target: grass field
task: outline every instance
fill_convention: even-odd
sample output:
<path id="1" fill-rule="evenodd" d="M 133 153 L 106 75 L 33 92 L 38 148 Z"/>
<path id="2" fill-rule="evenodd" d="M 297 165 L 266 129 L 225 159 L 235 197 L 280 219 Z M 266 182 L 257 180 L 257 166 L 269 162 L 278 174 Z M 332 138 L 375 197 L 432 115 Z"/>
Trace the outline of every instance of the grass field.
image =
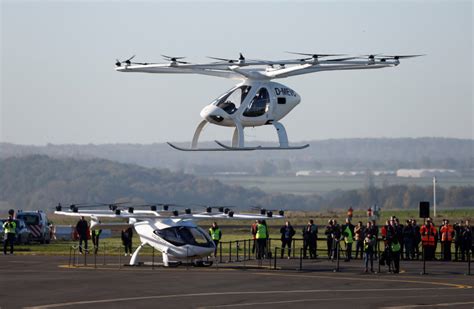
<path id="1" fill-rule="evenodd" d="M 337 219 L 339 223 L 344 222 L 346 215 L 345 211 L 317 212 L 310 212 L 288 211 L 285 219 L 268 220 L 270 237 L 276 240 L 272 244 L 272 249 L 276 246 L 280 246 L 279 237 L 279 228 L 283 225 L 285 220 L 290 220 L 295 228 L 297 233 L 294 238 L 301 238 L 301 229 L 306 224 L 309 219 L 314 219 L 315 223 L 319 226 L 319 237 L 324 237 L 324 228 L 327 223 L 328 219 Z M 16 246 L 16 250 L 17 254 L 58 255 L 68 255 L 72 246 L 77 245 L 77 242 L 71 241 L 53 241 L 49 244 L 45 245 L 36 244 Z M 223 234 L 223 242 L 234 242 L 238 240 L 246 240 L 251 239 L 250 229 L 251 221 L 247 220 L 218 220 L 218 223 L 221 227 Z M 438 227 L 440 222 L 443 218 L 449 219 L 452 223 L 468 219 L 474 222 L 474 209 L 467 209 L 463 210 L 442 210 L 438 211 L 438 215 L 435 219 L 435 223 Z M 119 232 L 114 232 L 110 238 L 105 238 L 100 240 L 101 252 L 105 251 L 109 255 L 118 255 L 123 253 L 122 243 L 120 239 Z M 381 217 L 384 220 L 393 215 L 397 216 L 403 223 L 405 219 L 413 218 L 418 218 L 418 214 L 417 210 L 388 210 L 382 212 Z M 77 220 L 73 218 L 50 214 L 49 217 L 55 224 L 64 225 L 75 225 Z M 354 211 L 353 222 L 361 221 L 365 223 L 367 219 L 364 211 Z M 199 225 L 206 230 L 213 223 L 209 220 L 199 221 Z M 147 246 L 143 250 L 143 255 L 151 255 L 153 250 Z M 325 249 L 326 245 L 325 241 L 318 241 L 318 249 Z M 135 248 L 140 242 L 135 232 L 133 243 Z M 223 247 L 223 254 L 229 253 L 229 244 L 227 243 Z M 296 248 L 301 248 L 302 242 L 300 241 L 296 243 Z M 232 243 L 232 247 L 235 255 L 236 244 Z M 243 242 L 239 245 L 243 246 Z"/>
<path id="2" fill-rule="evenodd" d="M 364 187 L 366 181 L 365 176 L 296 176 L 248 176 L 227 175 L 223 176 L 214 176 L 210 177 L 229 185 L 238 185 L 247 188 L 255 187 L 269 193 L 308 194 L 318 194 L 322 195 L 334 190 L 348 190 L 365 188 Z M 390 185 L 402 184 L 407 185 L 432 186 L 432 178 L 406 178 L 391 176 L 374 176 L 374 184 L 378 187 L 382 187 L 383 183 Z M 474 177 L 446 177 L 444 178 L 438 177 L 438 186 L 446 188 L 453 186 L 472 186 L 474 183 Z"/>

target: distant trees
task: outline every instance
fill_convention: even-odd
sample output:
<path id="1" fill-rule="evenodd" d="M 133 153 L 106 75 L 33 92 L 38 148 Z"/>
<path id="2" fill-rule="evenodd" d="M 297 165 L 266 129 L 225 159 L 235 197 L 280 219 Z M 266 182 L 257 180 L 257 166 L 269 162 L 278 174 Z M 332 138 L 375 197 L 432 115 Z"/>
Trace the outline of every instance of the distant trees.
<path id="1" fill-rule="evenodd" d="M 258 205 L 270 209 L 290 209 L 311 210 L 352 207 L 358 209 L 367 209 L 376 203 L 386 209 L 401 208 L 416 208 L 421 200 L 432 200 L 432 186 L 394 185 L 384 184 L 381 188 L 374 185 L 372 172 L 368 169 L 365 188 L 345 191 L 339 190 L 330 192 L 323 197 L 315 195 L 269 194 L 255 188 L 249 190 L 239 186 L 225 185 L 218 181 L 162 169 L 146 168 L 131 164 L 118 163 L 101 159 L 80 160 L 72 159 L 54 159 L 40 154 L 18 158 L 14 157 L 0 160 L 0 209 L 16 208 L 21 209 L 52 209 L 57 203 L 106 202 L 122 201 L 159 202 L 190 204 L 235 205 L 245 208 Z M 446 189 L 438 186 L 437 195 L 437 203 L 441 208 L 474 207 L 474 186 L 457 186 Z M 283 171 L 287 169 L 290 162 L 282 161 L 274 164 L 268 160 L 260 161 L 258 172 L 264 175 L 272 175 L 277 171 Z"/>

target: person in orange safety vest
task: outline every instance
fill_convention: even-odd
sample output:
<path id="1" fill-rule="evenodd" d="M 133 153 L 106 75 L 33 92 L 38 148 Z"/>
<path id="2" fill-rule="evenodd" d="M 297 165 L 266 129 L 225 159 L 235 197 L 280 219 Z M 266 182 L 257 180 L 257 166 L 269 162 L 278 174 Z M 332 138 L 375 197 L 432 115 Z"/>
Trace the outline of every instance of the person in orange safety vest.
<path id="1" fill-rule="evenodd" d="M 433 224 L 431 218 L 427 218 L 426 223 L 420 229 L 422 244 L 424 251 L 424 256 L 425 260 L 433 260 L 435 256 L 435 252 L 436 238 L 437 233 L 436 229 Z"/>
<path id="2" fill-rule="evenodd" d="M 454 237 L 454 230 L 453 226 L 449 224 L 449 220 L 445 219 L 444 222 L 445 222 L 443 226 L 441 227 L 440 232 L 443 256 L 443 260 L 446 261 L 450 261 L 451 259 L 451 247 L 452 241 Z"/>

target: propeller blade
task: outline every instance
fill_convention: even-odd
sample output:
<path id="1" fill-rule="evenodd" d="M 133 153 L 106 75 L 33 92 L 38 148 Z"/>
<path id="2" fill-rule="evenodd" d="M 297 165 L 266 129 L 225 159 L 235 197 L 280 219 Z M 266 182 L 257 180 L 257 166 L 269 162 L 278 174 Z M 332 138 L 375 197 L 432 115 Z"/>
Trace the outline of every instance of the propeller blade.
<path id="1" fill-rule="evenodd" d="M 315 58 L 324 57 L 337 56 L 341 56 L 346 54 L 327 54 L 309 53 L 305 53 L 295 52 L 287 51 L 287 53 L 299 55 L 302 55 L 312 57 L 307 59 L 308 60 Z"/>
<path id="2" fill-rule="evenodd" d="M 161 56 L 165 58 L 166 59 L 174 61 L 181 59 L 185 59 L 186 57 L 183 56 L 179 57 L 169 56 L 161 54 Z"/>
<path id="3" fill-rule="evenodd" d="M 224 58 L 215 57 L 208 56 L 206 57 L 212 59 L 226 62 L 231 63 L 237 62 L 235 61 L 237 60 Z"/>
<path id="4" fill-rule="evenodd" d="M 412 58 L 416 57 L 425 56 L 425 54 L 420 54 L 416 55 L 382 55 L 380 56 L 386 59 L 394 59 L 398 60 L 399 59 Z"/>
<path id="5" fill-rule="evenodd" d="M 344 57 L 346 58 L 342 58 L 330 59 L 324 61 L 331 62 L 336 62 L 350 60 L 357 59 L 360 57 Z"/>

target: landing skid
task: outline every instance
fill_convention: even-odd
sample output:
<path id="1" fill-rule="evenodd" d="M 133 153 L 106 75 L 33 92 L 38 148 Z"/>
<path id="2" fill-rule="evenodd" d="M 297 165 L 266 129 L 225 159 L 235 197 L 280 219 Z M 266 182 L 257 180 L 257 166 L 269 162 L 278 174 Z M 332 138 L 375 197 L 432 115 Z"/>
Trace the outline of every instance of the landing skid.
<path id="1" fill-rule="evenodd" d="M 173 148 L 180 151 L 192 152 L 205 151 L 238 151 L 238 150 L 242 151 L 246 151 L 255 150 L 254 148 L 238 148 L 236 147 L 232 149 L 220 148 L 187 148 L 179 147 L 169 142 L 167 142 L 168 145 Z"/>
<path id="2" fill-rule="evenodd" d="M 218 145 L 229 151 L 240 150 L 295 150 L 304 149 L 310 146 L 308 144 L 303 145 L 299 146 L 277 147 L 276 146 L 270 147 L 261 146 L 249 147 L 242 147 L 244 148 L 238 147 L 232 147 L 224 144 L 218 141 L 215 141 Z"/>

